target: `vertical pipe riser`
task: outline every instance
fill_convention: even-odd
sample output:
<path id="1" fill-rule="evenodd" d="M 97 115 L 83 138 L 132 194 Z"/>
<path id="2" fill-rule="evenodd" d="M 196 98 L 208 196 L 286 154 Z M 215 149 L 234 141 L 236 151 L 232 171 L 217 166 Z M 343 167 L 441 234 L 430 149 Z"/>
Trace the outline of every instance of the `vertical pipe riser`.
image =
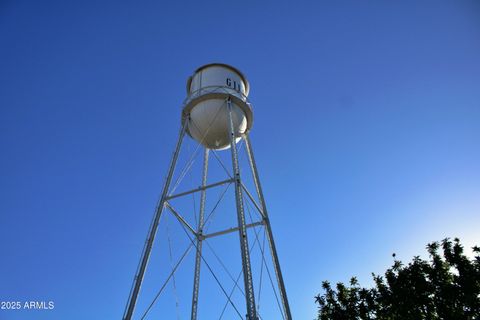
<path id="1" fill-rule="evenodd" d="M 191 320 L 197 320 L 198 299 L 199 295 L 200 275 L 201 262 L 202 252 L 202 238 L 203 231 L 204 217 L 206 198 L 206 190 L 204 189 L 201 193 L 200 210 L 199 214 L 199 218 L 197 230 L 198 235 L 197 240 L 197 247 L 195 263 L 194 280 L 194 285 L 192 301 Z M 208 164 L 209 156 L 209 149 L 205 147 L 204 158 L 204 163 L 202 179 L 202 187 L 205 187 L 207 184 Z"/>

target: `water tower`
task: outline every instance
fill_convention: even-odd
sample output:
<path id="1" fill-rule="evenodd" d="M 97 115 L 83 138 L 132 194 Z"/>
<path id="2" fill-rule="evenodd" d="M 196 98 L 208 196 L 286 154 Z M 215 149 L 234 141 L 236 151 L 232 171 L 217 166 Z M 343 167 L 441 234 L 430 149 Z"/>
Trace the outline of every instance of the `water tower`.
<path id="1" fill-rule="evenodd" d="M 124 314 L 123 320 L 132 319 L 159 224 L 164 209 L 168 209 L 192 235 L 191 241 L 195 249 L 194 279 L 190 320 L 197 320 L 197 315 L 202 261 L 206 263 L 202 253 L 202 243 L 207 239 L 238 231 L 243 278 L 246 313 L 244 320 L 260 320 L 256 304 L 249 247 L 248 229 L 263 226 L 268 243 L 280 299 L 282 317 L 287 320 L 292 319 L 269 218 L 249 137 L 249 133 L 253 124 L 253 110 L 247 98 L 249 93 L 249 83 L 244 75 L 237 69 L 229 65 L 218 63 L 213 63 L 199 67 L 187 81 L 187 96 L 182 107 L 180 132 L 161 194 L 148 234 L 137 270 Z M 186 133 L 204 149 L 202 179 L 201 184 L 198 188 L 175 194 L 170 189 L 174 172 L 185 135 Z M 207 191 L 227 183 L 234 185 L 235 199 L 235 209 L 231 211 L 236 213 L 236 225 L 224 230 L 208 234 L 204 232 L 205 206 Z M 232 174 L 227 179 L 208 184 L 207 179 L 210 152 L 216 153 L 221 150 L 231 153 Z M 200 193 L 200 207 L 197 228 L 193 228 L 168 202 L 172 199 L 186 196 L 193 193 Z M 244 144 L 256 194 L 257 201 L 245 186 L 240 170 L 238 149 L 237 145 L 242 140 Z M 245 196 L 250 199 L 259 213 L 259 221 L 248 223 L 245 214 Z"/>

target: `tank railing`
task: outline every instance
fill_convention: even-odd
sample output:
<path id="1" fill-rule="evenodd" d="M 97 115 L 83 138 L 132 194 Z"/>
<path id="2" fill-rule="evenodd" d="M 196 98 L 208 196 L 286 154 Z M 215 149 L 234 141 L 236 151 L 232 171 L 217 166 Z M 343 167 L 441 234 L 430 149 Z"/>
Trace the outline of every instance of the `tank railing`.
<path id="1" fill-rule="evenodd" d="M 206 86 L 194 91 L 189 93 L 188 97 L 183 101 L 183 106 L 187 105 L 190 101 L 201 96 L 205 94 L 216 93 L 223 93 L 235 96 L 239 98 L 248 104 L 251 109 L 253 107 L 252 106 L 248 99 L 246 95 L 241 92 L 229 87 L 225 86 Z"/>

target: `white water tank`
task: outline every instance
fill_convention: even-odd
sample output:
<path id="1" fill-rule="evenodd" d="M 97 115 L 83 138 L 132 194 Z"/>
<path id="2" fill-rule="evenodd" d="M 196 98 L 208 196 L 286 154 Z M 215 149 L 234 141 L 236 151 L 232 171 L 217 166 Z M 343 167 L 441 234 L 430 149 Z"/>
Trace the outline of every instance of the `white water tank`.
<path id="1" fill-rule="evenodd" d="M 248 132 L 251 128 L 253 123 L 253 113 L 250 105 L 247 100 L 249 89 L 249 83 L 243 74 L 235 68 L 226 64 L 212 63 L 198 68 L 192 76 L 187 80 L 187 98 L 184 105 L 182 113 L 182 123 L 188 120 L 187 127 L 187 133 L 194 139 L 203 145 L 208 148 L 218 150 L 230 148 L 230 138 L 229 115 L 227 105 L 227 99 L 231 99 L 232 111 L 232 117 L 236 141 L 237 142 L 241 139 L 241 135 Z"/>

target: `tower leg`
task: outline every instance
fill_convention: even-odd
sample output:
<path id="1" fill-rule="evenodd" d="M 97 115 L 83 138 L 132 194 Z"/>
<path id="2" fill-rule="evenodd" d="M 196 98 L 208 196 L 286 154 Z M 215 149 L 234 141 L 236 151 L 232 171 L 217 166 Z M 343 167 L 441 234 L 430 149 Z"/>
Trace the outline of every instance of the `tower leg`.
<path id="1" fill-rule="evenodd" d="M 271 227 L 263 194 L 255 161 L 253 154 L 252 147 L 248 135 L 245 135 L 244 138 L 246 143 L 246 147 L 249 161 L 253 176 L 255 187 L 259 198 L 266 229 L 272 258 L 275 272 L 280 292 L 283 307 L 286 320 L 291 320 L 292 318 L 289 305 L 279 261 Z"/>
<path id="2" fill-rule="evenodd" d="M 185 134 L 188 121 L 184 121 L 179 136 L 173 156 L 170 165 L 167 177 L 163 189 L 161 197 L 157 205 L 154 218 L 152 222 L 140 262 L 134 281 L 131 293 L 128 300 L 126 309 L 123 318 L 125 320 L 131 320 L 139 293 L 154 241 L 156 233 L 165 202 L 176 164 L 180 150 L 181 145 Z"/>
<path id="3" fill-rule="evenodd" d="M 192 299 L 191 320 L 197 320 L 197 311 L 199 290 L 200 276 L 201 261 L 202 253 L 202 239 L 204 219 L 205 206 L 206 198 L 206 189 L 201 190 L 201 196 L 199 218 L 197 230 L 197 238 L 196 249 L 197 247 L 195 263 L 194 280 L 193 295 Z M 202 183 L 202 187 L 205 188 L 207 181 L 208 166 L 209 156 L 209 149 L 205 147 L 204 156 Z"/>
<path id="4" fill-rule="evenodd" d="M 257 311 L 255 305 L 254 291 L 253 284 L 248 241 L 243 202 L 242 189 L 238 159 L 232 115 L 232 106 L 231 99 L 228 98 L 227 103 L 229 123 L 230 139 L 232 162 L 235 185 L 235 190 L 237 213 L 241 250 L 243 274 L 244 278 L 245 292 L 247 311 L 247 320 L 257 320 Z"/>

